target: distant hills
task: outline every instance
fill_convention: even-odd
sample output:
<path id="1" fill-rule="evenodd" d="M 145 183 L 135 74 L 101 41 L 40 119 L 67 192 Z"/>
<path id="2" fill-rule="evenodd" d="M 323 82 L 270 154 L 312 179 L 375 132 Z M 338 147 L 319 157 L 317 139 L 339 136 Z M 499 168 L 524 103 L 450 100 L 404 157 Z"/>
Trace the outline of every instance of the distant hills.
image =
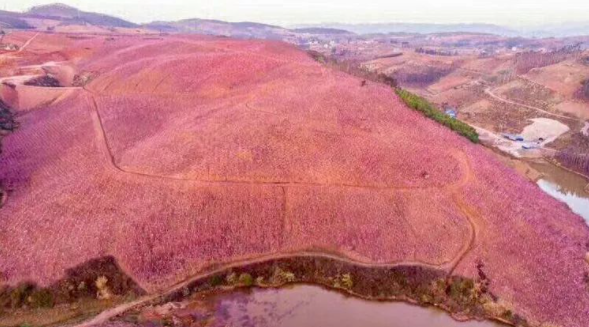
<path id="1" fill-rule="evenodd" d="M 221 35 L 230 37 L 247 38 L 281 39 L 288 30 L 278 26 L 249 22 L 226 22 L 217 20 L 195 19 L 188 19 L 184 20 L 164 22 L 158 21 L 146 24 L 142 27 L 168 33 L 196 33 L 210 35 Z"/>
<path id="2" fill-rule="evenodd" d="M 393 23 L 371 24 L 350 24 L 334 23 L 332 24 L 306 25 L 296 26 L 299 28 L 326 28 L 350 31 L 359 34 L 377 34 L 400 33 L 423 34 L 442 33 L 457 32 L 493 34 L 507 36 L 517 36 L 518 32 L 501 26 L 489 24 L 429 24 L 407 23 Z"/>
<path id="3" fill-rule="evenodd" d="M 24 14 L 26 15 L 48 17 L 58 18 L 66 23 L 75 24 L 84 24 L 113 27 L 125 27 L 130 28 L 139 26 L 137 24 L 112 16 L 90 12 L 86 12 L 70 6 L 62 4 L 52 4 L 48 5 L 45 5 L 33 7 Z"/>
<path id="4" fill-rule="evenodd" d="M 23 29 L 36 29 L 40 27 L 39 21 L 44 20 L 52 21 L 59 25 L 89 25 L 109 27 L 115 27 L 130 28 L 137 27 L 140 25 L 119 18 L 103 14 L 82 11 L 76 8 L 63 4 L 52 4 L 48 5 L 36 6 L 25 12 L 21 13 L 5 11 L 0 11 L 0 27 L 6 28 Z"/>
<path id="5" fill-rule="evenodd" d="M 447 33 L 478 33 L 491 34 L 509 37 L 561 37 L 585 35 L 589 35 L 589 23 L 575 23 L 520 29 L 516 29 L 490 24 L 436 24 L 402 23 L 351 24 L 339 23 L 332 23 L 296 26 L 290 29 L 278 26 L 251 22 L 228 22 L 216 20 L 200 19 L 188 19 L 176 21 L 158 21 L 140 25 L 117 17 L 96 13 L 83 11 L 68 5 L 56 3 L 47 5 L 36 6 L 25 12 L 18 12 L 0 11 L 0 28 L 27 29 L 47 29 L 53 26 L 76 25 L 97 26 L 109 28 L 146 28 L 162 32 L 173 33 L 194 33 L 244 38 L 282 39 L 286 36 L 295 36 L 301 34 L 310 34 L 340 36 L 351 34 L 378 34 L 399 33 L 422 34 Z M 47 21 L 53 22 L 48 25 Z"/>
<path id="6" fill-rule="evenodd" d="M 335 35 L 340 36 L 351 35 L 355 34 L 345 30 L 330 28 L 316 27 L 293 29 L 289 29 L 278 26 L 251 22 L 228 22 L 216 20 L 194 19 L 187 19 L 174 22 L 154 22 L 143 25 L 144 27 L 162 32 L 175 33 L 195 33 L 211 35 L 221 35 L 230 37 L 245 38 L 282 39 L 286 36 L 290 36 L 294 37 L 301 34 L 324 35 Z"/>
<path id="7" fill-rule="evenodd" d="M 421 34 L 450 33 L 460 32 L 463 33 L 491 34 L 509 37 L 563 37 L 589 35 L 589 22 L 584 23 L 573 23 L 522 28 L 518 29 L 511 28 L 490 24 L 431 24 L 409 23 L 387 23 L 365 24 L 354 24 L 332 23 L 312 25 L 306 25 L 294 26 L 297 28 L 323 28 L 345 30 L 360 34 L 381 34 L 398 33 Z"/>
<path id="8" fill-rule="evenodd" d="M 33 28 L 33 26 L 29 25 L 26 20 L 24 20 L 21 14 L 7 11 L 0 10 L 0 28 L 26 29 Z"/>

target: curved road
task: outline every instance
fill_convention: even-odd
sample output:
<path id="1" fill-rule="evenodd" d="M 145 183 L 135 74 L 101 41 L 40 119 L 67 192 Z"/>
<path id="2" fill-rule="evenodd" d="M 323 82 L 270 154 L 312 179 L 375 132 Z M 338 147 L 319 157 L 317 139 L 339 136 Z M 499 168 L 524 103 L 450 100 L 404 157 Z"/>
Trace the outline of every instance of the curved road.
<path id="1" fill-rule="evenodd" d="M 558 114 L 550 112 L 540 108 L 523 104 L 502 98 L 494 93 L 492 89 L 489 87 L 484 90 L 485 93 L 491 97 L 496 100 L 504 103 L 518 106 L 537 111 L 542 113 L 548 115 L 555 117 L 572 121 L 579 121 L 578 119 Z"/>

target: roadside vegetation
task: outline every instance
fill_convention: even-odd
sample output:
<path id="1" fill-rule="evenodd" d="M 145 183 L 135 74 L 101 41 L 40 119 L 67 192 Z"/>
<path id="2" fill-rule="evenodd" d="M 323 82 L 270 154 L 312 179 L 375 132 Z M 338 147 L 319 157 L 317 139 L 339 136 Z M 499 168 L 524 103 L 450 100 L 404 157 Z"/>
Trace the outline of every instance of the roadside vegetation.
<path id="1" fill-rule="evenodd" d="M 14 116 L 10 109 L 8 105 L 1 100 L 0 101 L 0 139 L 4 135 L 14 131 L 16 129 L 17 125 L 14 119 Z"/>
<path id="2" fill-rule="evenodd" d="M 160 305 L 170 302 L 180 302 L 196 294 L 206 294 L 211 291 L 253 287 L 264 288 L 276 288 L 294 284 L 316 284 L 367 300 L 390 301 L 406 301 L 423 306 L 435 306 L 448 312 L 457 319 L 492 319 L 523 327 L 529 325 L 523 317 L 515 313 L 510 305 L 501 301 L 489 291 L 489 280 L 484 272 L 482 263 L 478 267 L 479 277 L 475 279 L 451 276 L 442 271 L 418 266 L 378 267 L 368 268 L 320 257 L 292 257 L 251 264 L 218 272 L 205 278 L 193 281 L 185 286 L 146 304 L 153 305 Z M 121 319 L 132 320 L 137 311 L 131 311 Z"/>
<path id="3" fill-rule="evenodd" d="M 16 128 L 17 124 L 14 119 L 14 116 L 10 109 L 8 105 L 7 105 L 0 99 L 0 156 L 2 152 L 2 138 L 9 133 L 13 132 Z M 0 208 L 2 207 L 5 200 L 6 196 L 5 192 L 2 186 L 2 181 L 0 181 Z"/>
<path id="4" fill-rule="evenodd" d="M 479 143 L 479 136 L 475 129 L 469 125 L 461 121 L 447 115 L 436 108 L 424 98 L 402 89 L 398 88 L 396 90 L 397 95 L 404 101 L 407 106 L 422 113 L 427 117 L 447 127 L 470 140 L 472 143 Z"/>
<path id="5" fill-rule="evenodd" d="M 378 73 L 371 71 L 355 62 L 341 62 L 316 51 L 308 51 L 309 56 L 318 62 L 338 70 L 357 77 L 363 78 L 365 80 L 385 84 L 394 88 L 398 87 L 397 79 L 382 73 Z M 364 81 L 360 84 L 363 86 L 367 83 Z"/>
<path id="6" fill-rule="evenodd" d="M 66 271 L 66 277 L 46 287 L 42 287 L 30 282 L 23 282 L 15 286 L 0 285 L 0 315 L 24 309 L 47 308 L 52 308 L 57 305 L 72 304 L 82 300 L 109 300 L 113 301 L 117 299 L 132 298 L 145 294 L 145 291 L 123 272 L 113 257 L 105 257 L 95 259 Z M 0 318 L 0 326 L 2 321 Z"/>
<path id="7" fill-rule="evenodd" d="M 561 163 L 566 167 L 573 170 L 578 172 L 586 176 L 589 176 L 589 154 L 585 153 L 581 153 L 571 150 L 565 150 L 559 152 L 556 156 L 557 161 Z"/>
<path id="8" fill-rule="evenodd" d="M 585 100 L 589 100 L 589 79 L 584 81 L 583 80 L 581 88 L 579 92 L 582 99 L 583 98 Z"/>
<path id="9" fill-rule="evenodd" d="M 457 119 L 450 117 L 438 109 L 432 104 L 423 98 L 400 88 L 395 78 L 382 73 L 373 72 L 358 64 L 351 62 L 339 62 L 315 51 L 309 51 L 308 54 L 315 60 L 321 63 L 352 75 L 375 82 L 385 84 L 395 89 L 395 91 L 407 106 L 422 113 L 427 117 L 447 127 L 470 140 L 472 143 L 479 143 L 479 136 L 475 129 L 469 125 Z M 361 86 L 365 85 L 367 81 L 362 81 Z"/>

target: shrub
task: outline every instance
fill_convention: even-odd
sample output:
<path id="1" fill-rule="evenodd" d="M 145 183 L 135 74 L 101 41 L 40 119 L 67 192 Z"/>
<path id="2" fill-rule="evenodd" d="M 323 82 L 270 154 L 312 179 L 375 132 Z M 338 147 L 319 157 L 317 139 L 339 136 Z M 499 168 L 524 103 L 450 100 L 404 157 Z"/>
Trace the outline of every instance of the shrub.
<path id="1" fill-rule="evenodd" d="M 280 267 L 276 267 L 273 274 L 270 279 L 272 284 L 278 284 L 278 285 L 295 282 L 296 278 L 294 274 L 294 273 L 282 270 Z"/>
<path id="2" fill-rule="evenodd" d="M 324 55 L 319 52 L 313 50 L 309 50 L 311 51 L 308 51 L 309 56 L 315 60 L 321 63 L 327 63 L 327 59 L 325 55 Z"/>
<path id="3" fill-rule="evenodd" d="M 216 286 L 220 286 L 223 282 L 223 277 L 220 275 L 213 275 L 210 281 L 211 286 L 216 287 Z"/>
<path id="4" fill-rule="evenodd" d="M 104 299 L 106 300 L 111 298 L 112 294 L 107 284 L 109 280 L 106 276 L 101 276 L 96 279 L 95 284 L 95 285 L 97 289 L 97 298 L 100 299 Z"/>
<path id="5" fill-rule="evenodd" d="M 35 78 L 24 83 L 24 84 L 29 86 L 48 87 L 61 87 L 60 83 L 59 82 L 56 78 L 46 75 L 47 76 L 43 76 Z"/>
<path id="6" fill-rule="evenodd" d="M 237 277 L 236 273 L 232 272 L 226 276 L 226 280 L 227 284 L 231 285 L 235 285 L 238 281 L 238 277 Z"/>
<path id="7" fill-rule="evenodd" d="M 425 99 L 421 97 L 402 89 L 396 89 L 397 94 L 407 106 L 422 113 L 427 117 L 438 122 L 470 140 L 472 143 L 479 143 L 479 136 L 475 129 L 469 125 L 459 120 L 450 117 L 437 109 Z"/>
<path id="8" fill-rule="evenodd" d="M 13 289 L 10 295 L 10 308 L 19 308 L 26 304 L 26 302 L 29 296 L 35 289 L 35 285 L 31 283 L 25 282 Z"/>
<path id="9" fill-rule="evenodd" d="M 5 131 L 12 132 L 17 126 L 17 125 L 14 119 L 14 116 L 7 104 L 5 104 L 1 99 L 0 102 L 0 134 L 1 136 L 1 131 Z"/>
<path id="10" fill-rule="evenodd" d="M 238 280 L 241 285 L 248 287 L 253 285 L 254 281 L 253 277 L 248 273 L 241 273 Z"/>
<path id="11" fill-rule="evenodd" d="M 28 299 L 32 307 L 39 308 L 50 308 L 54 306 L 54 299 L 53 295 L 51 291 L 46 289 L 40 289 L 32 292 Z"/>
<path id="12" fill-rule="evenodd" d="M 397 80 L 393 77 L 383 73 L 379 73 L 368 69 L 360 64 L 355 62 L 343 61 L 339 61 L 316 51 L 310 50 L 308 52 L 309 56 L 316 61 L 338 70 L 357 77 L 363 78 L 365 80 L 361 82 L 361 86 L 365 86 L 367 80 L 378 83 L 382 83 L 392 87 L 397 87 L 398 85 Z"/>
<path id="13" fill-rule="evenodd" d="M 583 99 L 589 100 L 589 80 L 584 80 L 581 85 L 580 94 Z"/>
<path id="14" fill-rule="evenodd" d="M 350 290 L 353 286 L 353 280 L 351 274 L 347 273 L 345 274 L 336 276 L 334 280 L 334 287 L 339 288 L 344 288 Z"/>

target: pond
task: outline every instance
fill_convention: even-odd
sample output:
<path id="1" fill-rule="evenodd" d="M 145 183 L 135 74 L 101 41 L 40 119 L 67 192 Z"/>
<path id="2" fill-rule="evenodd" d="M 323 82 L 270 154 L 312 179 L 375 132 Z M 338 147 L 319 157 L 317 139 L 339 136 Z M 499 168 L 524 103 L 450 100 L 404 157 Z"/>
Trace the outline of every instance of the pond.
<path id="1" fill-rule="evenodd" d="M 538 186 L 545 192 L 558 200 L 566 203 L 572 211 L 579 215 L 589 223 L 589 194 L 585 190 L 587 182 L 584 178 L 553 165 L 547 164 L 533 164 L 532 167 L 542 172 L 544 176 L 537 182 Z"/>
<path id="2" fill-rule="evenodd" d="M 445 312 L 435 309 L 416 306 L 400 302 L 373 302 L 350 297 L 320 287 L 307 285 L 298 285 L 292 287 L 276 289 L 258 289 L 221 293 L 207 299 L 209 310 L 213 311 L 213 326 L 292 327 L 377 327 L 381 326 L 392 327 L 499 327 L 503 325 L 497 323 L 472 321 L 466 322 L 459 322 L 454 320 Z"/>

